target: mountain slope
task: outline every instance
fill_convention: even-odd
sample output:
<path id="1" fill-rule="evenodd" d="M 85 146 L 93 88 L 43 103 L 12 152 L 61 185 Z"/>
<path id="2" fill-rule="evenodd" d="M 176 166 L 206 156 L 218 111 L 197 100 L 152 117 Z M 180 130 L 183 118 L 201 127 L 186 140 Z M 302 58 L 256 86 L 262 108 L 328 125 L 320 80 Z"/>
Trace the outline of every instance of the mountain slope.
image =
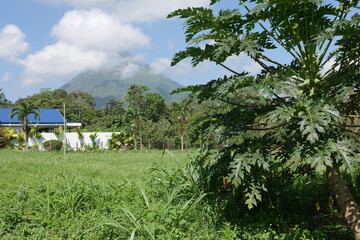
<path id="1" fill-rule="evenodd" d="M 93 96 L 96 102 L 96 106 L 99 107 L 103 106 L 108 100 L 114 98 L 123 100 L 127 93 L 128 88 L 133 84 L 144 85 L 150 88 L 150 92 L 156 92 L 160 94 L 169 102 L 177 101 L 186 96 L 186 94 L 168 95 L 174 90 L 183 86 L 162 74 L 158 75 L 151 72 L 148 64 L 128 62 L 122 64 L 118 67 L 106 70 L 86 71 L 79 74 L 60 88 L 67 90 L 68 92 L 81 91 L 87 92 Z"/>

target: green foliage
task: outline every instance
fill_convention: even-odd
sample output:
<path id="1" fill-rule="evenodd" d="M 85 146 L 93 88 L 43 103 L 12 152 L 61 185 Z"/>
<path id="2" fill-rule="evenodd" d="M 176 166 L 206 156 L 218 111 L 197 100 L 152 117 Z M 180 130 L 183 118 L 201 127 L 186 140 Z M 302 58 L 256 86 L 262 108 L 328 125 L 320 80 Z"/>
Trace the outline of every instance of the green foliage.
<path id="1" fill-rule="evenodd" d="M 186 119 L 192 116 L 186 112 L 191 110 L 185 106 L 185 103 L 177 103 L 172 106 L 165 104 L 165 100 L 161 94 L 150 92 L 148 87 L 133 84 L 128 90 L 128 94 L 125 102 L 115 99 L 109 99 L 102 108 L 94 108 L 94 98 L 87 93 L 83 92 L 75 92 L 69 93 L 62 89 L 53 90 L 43 89 L 38 93 L 18 101 L 32 102 L 43 108 L 57 108 L 64 115 L 64 107 L 67 122 L 82 122 L 82 131 L 87 132 L 132 132 L 134 142 L 130 145 L 136 145 L 136 148 L 140 149 L 145 147 L 150 149 L 179 148 L 191 147 L 190 137 L 189 135 L 191 131 L 186 131 L 189 126 Z M 78 132 L 80 141 L 83 146 L 82 135 L 77 128 L 74 130 Z M 59 137 L 62 134 L 56 128 L 55 132 Z M 196 111 L 204 111 L 200 107 Z M 181 106 L 178 111 L 176 106 Z"/>
<path id="2" fill-rule="evenodd" d="M 124 229 L 132 236 L 140 235 L 147 239 L 165 239 L 165 236 L 175 238 L 185 237 L 185 234 L 179 232 L 179 229 L 185 229 L 189 227 L 191 223 L 188 218 L 189 213 L 202 199 L 205 195 L 204 194 L 199 196 L 195 195 L 185 201 L 179 201 L 182 197 L 182 193 L 188 186 L 184 184 L 183 185 L 177 186 L 173 189 L 169 190 L 168 187 L 159 191 L 161 192 L 165 191 L 166 197 L 161 203 L 152 201 L 148 197 L 144 189 L 140 186 L 140 192 L 143 198 L 145 204 L 143 212 L 137 217 L 127 208 L 122 208 L 122 209 L 127 220 L 117 226 Z"/>
<path id="3" fill-rule="evenodd" d="M 11 106 L 11 102 L 5 97 L 5 93 L 3 91 L 1 87 L 0 90 L 0 107 L 4 108 L 5 107 L 9 107 Z"/>
<path id="4" fill-rule="evenodd" d="M 1 193 L 0 204 L 5 207 L 0 209 L 0 238 L 63 238 L 102 239 L 128 239 L 135 226 L 141 226 L 138 230 L 142 229 L 148 233 L 136 231 L 136 239 L 148 239 L 151 234 L 158 239 L 216 239 L 218 235 L 211 226 L 204 228 L 199 228 L 200 224 L 209 224 L 210 214 L 204 217 L 204 213 L 208 207 L 200 202 L 202 196 L 193 191 L 189 176 L 185 175 L 179 175 L 177 171 L 185 173 L 180 166 L 173 171 L 165 169 L 154 169 L 150 172 L 146 171 L 145 179 L 140 179 L 139 169 L 131 170 L 127 160 L 124 171 L 135 175 L 133 182 L 116 175 L 117 181 L 113 182 L 113 178 L 108 176 L 102 181 L 98 181 L 104 176 L 94 175 L 89 169 L 81 173 L 80 169 L 84 169 L 82 163 L 74 169 L 69 166 L 67 170 L 57 171 L 67 166 L 63 165 L 52 173 L 48 171 L 47 175 L 34 176 L 33 180 L 12 191 Z M 113 170 L 114 165 L 103 165 L 102 161 L 97 160 L 86 162 L 92 166 L 99 164 Z M 105 154 L 105 162 L 112 156 L 114 163 L 119 161 L 119 153 L 112 155 Z M 79 162 L 79 156 L 84 157 L 89 154 L 75 154 L 75 161 L 68 159 L 67 164 Z M 138 154 L 132 154 L 131 162 L 136 163 L 138 157 L 141 163 L 145 160 Z M 164 159 L 152 159 L 151 162 L 156 162 L 164 167 L 161 160 L 171 160 L 164 155 Z M 49 159 L 45 158 L 41 160 L 44 165 L 53 160 L 57 156 L 53 155 Z M 107 170 L 98 166 L 97 171 Z M 93 157 L 99 159 L 100 153 Z M 139 219 L 135 220 L 131 217 L 135 216 Z M 26 165 L 26 160 L 21 162 Z"/>
<path id="5" fill-rule="evenodd" d="M 186 18 L 185 29 L 187 48 L 173 56 L 173 66 L 189 56 L 194 66 L 206 60 L 213 62 L 230 71 L 228 75 L 202 85 L 185 87 L 179 91 L 192 91 L 191 98 L 200 103 L 211 101 L 215 104 L 224 105 L 222 110 L 208 115 L 206 120 L 199 122 L 199 134 L 203 140 L 205 148 L 211 135 L 215 136 L 221 147 L 220 151 L 204 152 L 203 161 L 213 192 L 227 182 L 226 188 L 236 188 L 236 195 L 250 208 L 258 206 L 271 185 L 283 186 L 289 184 L 300 175 L 319 173 L 323 174 L 333 166 L 338 165 L 349 173 L 359 164 L 354 160 L 356 152 L 360 151 L 360 146 L 351 127 L 346 124 L 346 116 L 359 114 L 358 104 L 353 104 L 359 95 L 359 58 L 360 46 L 359 41 L 360 31 L 359 16 L 353 11 L 359 1 L 337 1 L 339 5 L 303 0 L 305 1 L 240 1 L 240 8 L 216 11 L 209 8 L 189 8 L 173 12 L 168 17 Z M 230 57 L 239 56 L 244 53 L 262 68 L 261 74 L 254 75 L 244 72 L 240 73 L 228 67 L 225 62 Z M 323 71 L 324 65 L 335 62 L 329 70 Z M 280 60 L 273 56 L 280 53 L 285 55 Z M 215 4 L 220 1 L 215 0 L 210 3 Z"/>
<path id="6" fill-rule="evenodd" d="M 16 116 L 17 116 L 21 124 L 27 124 L 29 123 L 28 116 L 29 115 L 33 113 L 36 119 L 40 119 L 40 115 L 38 106 L 33 103 L 29 101 L 21 100 L 13 107 L 11 113 L 9 117 L 12 119 Z"/>
<path id="7" fill-rule="evenodd" d="M 83 141 L 84 137 L 84 136 L 80 128 L 76 128 L 75 131 L 77 132 L 79 140 L 82 141 Z"/>
<path id="8" fill-rule="evenodd" d="M 53 129 L 55 135 L 58 137 L 63 137 L 64 135 L 64 130 L 63 126 L 59 126 L 55 128 L 54 127 L 54 131 Z"/>
<path id="9" fill-rule="evenodd" d="M 175 142 L 177 134 L 176 132 L 176 128 L 170 121 L 163 117 L 156 122 L 154 122 L 150 120 L 144 122 L 143 125 L 143 133 L 142 131 L 144 144 L 150 149 L 171 149 L 175 146 Z"/>
<path id="10" fill-rule="evenodd" d="M 133 139 L 131 135 L 126 133 L 127 132 L 120 132 L 118 133 L 112 133 L 112 135 L 110 139 L 108 141 L 109 149 L 112 150 L 128 150 L 133 148 Z"/>
<path id="11" fill-rule="evenodd" d="M 98 144 L 97 140 L 98 134 L 96 133 L 92 134 L 90 134 L 89 137 L 91 141 L 91 145 L 89 146 L 88 147 L 89 150 L 100 150 L 98 146 Z"/>
<path id="12" fill-rule="evenodd" d="M 42 138 L 42 136 L 40 132 L 39 131 L 40 129 L 38 125 L 36 125 L 32 127 L 31 128 L 29 132 L 29 137 L 36 138 L 34 139 L 38 139 Z"/>
<path id="13" fill-rule="evenodd" d="M 50 151 L 58 151 L 62 149 L 63 142 L 59 140 L 48 140 L 43 143 L 45 150 Z"/>
<path id="14" fill-rule="evenodd" d="M 128 239 L 132 236 L 136 239 L 212 239 L 227 240 L 231 239 L 256 240 L 260 239 L 265 240 L 279 239 L 288 240 L 348 240 L 353 239 L 347 230 L 341 226 L 342 221 L 338 212 L 330 205 L 328 189 L 321 177 L 301 177 L 293 184 L 283 188 L 281 192 L 271 191 L 273 195 L 264 199 L 262 203 L 265 208 L 249 210 L 242 208 L 224 208 L 225 204 L 235 206 L 230 198 L 219 201 L 210 194 L 205 195 L 199 183 L 201 172 L 197 168 L 198 161 L 188 160 L 184 152 L 155 151 L 149 152 L 117 152 L 69 153 L 65 154 L 53 152 L 30 152 L 2 150 L 0 161 L 0 173 L 3 177 L 0 181 L 0 239 Z M 224 220 L 222 213 L 232 215 L 231 222 Z M 354 174 L 350 182 L 357 181 L 358 174 Z M 358 186 L 352 190 L 359 192 Z"/>
<path id="15" fill-rule="evenodd" d="M 15 136 L 15 143 L 14 145 L 15 149 L 22 150 L 26 148 L 27 147 L 26 144 L 26 136 L 24 132 L 17 132 Z"/>
<path id="16" fill-rule="evenodd" d="M 2 146 L 6 148 L 12 148 L 12 140 L 16 139 L 17 135 L 17 133 L 13 128 L 7 127 L 5 127 L 0 129 L 0 134 L 2 138 Z"/>
<path id="17" fill-rule="evenodd" d="M 30 122 L 29 123 L 28 117 L 30 114 L 34 114 L 35 119 L 40 119 L 40 114 L 38 106 L 33 103 L 34 102 L 24 100 L 20 100 L 12 109 L 9 117 L 12 119 L 16 116 L 18 117 L 19 121 L 23 126 L 25 141 L 26 149 L 28 149 L 28 136 L 29 128 L 28 126 Z"/>
<path id="18" fill-rule="evenodd" d="M 0 129 L 0 149 L 5 147 L 5 143 L 2 129 Z"/>

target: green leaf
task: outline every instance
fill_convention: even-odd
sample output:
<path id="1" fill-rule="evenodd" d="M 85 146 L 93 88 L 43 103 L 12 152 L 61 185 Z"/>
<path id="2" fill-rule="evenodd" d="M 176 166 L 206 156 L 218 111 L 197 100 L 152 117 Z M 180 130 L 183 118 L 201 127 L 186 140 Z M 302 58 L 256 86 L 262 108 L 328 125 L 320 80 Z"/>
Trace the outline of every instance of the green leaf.
<path id="1" fill-rule="evenodd" d="M 262 201 L 261 191 L 264 190 L 264 186 L 260 186 L 253 184 L 251 184 L 245 191 L 245 203 L 248 207 L 250 209 L 254 208 L 258 203 Z"/>
<path id="2" fill-rule="evenodd" d="M 342 163 L 342 168 L 348 172 L 350 172 L 354 169 L 355 165 L 359 165 L 354 161 L 353 161 L 355 157 L 355 152 L 359 150 L 360 148 L 358 143 L 350 139 L 343 139 L 345 140 L 333 141 L 329 141 L 327 145 L 327 146 L 331 152 L 335 154 L 335 160 Z"/>

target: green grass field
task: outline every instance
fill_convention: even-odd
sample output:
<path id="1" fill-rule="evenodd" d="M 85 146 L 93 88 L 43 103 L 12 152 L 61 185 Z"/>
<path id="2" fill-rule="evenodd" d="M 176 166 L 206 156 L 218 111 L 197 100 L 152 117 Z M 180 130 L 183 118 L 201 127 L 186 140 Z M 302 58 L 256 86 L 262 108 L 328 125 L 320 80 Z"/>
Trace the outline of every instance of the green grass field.
<path id="1" fill-rule="evenodd" d="M 6 150 L 1 150 L 0 158 L 0 239 L 128 239 L 134 237 L 134 239 L 213 239 L 217 233 L 213 230 L 208 231 L 206 226 L 200 231 L 192 225 L 195 220 L 200 224 L 204 221 L 209 222 L 203 215 L 200 201 L 204 196 L 201 192 L 196 190 L 192 181 L 184 170 L 188 157 L 195 154 L 195 151 L 185 152 L 178 151 L 106 152 L 67 153 L 59 152 L 29 152 Z"/>
<path id="2" fill-rule="evenodd" d="M 72 152 L 64 154 L 63 152 L 30 152 L 7 150 L 2 150 L 0 153 L 0 191 L 16 190 L 20 185 L 29 185 L 47 178 L 52 178 L 60 174 L 71 176 L 77 175 L 89 180 L 98 181 L 105 183 L 114 183 L 121 181 L 125 178 L 131 181 L 133 180 L 142 179 L 146 169 L 152 167 L 159 167 L 167 169 L 182 163 L 189 155 L 194 155 L 195 151 L 188 152 L 174 151 L 172 152 L 155 150 L 150 152 L 146 151 L 140 152 L 105 152 L 83 153 L 76 153 Z"/>
<path id="3" fill-rule="evenodd" d="M 223 211 L 224 201 L 213 198 L 211 193 L 205 194 L 197 182 L 198 175 L 190 159 L 198 153 L 194 150 L 187 152 L 176 151 L 108 152 L 90 152 L 78 153 L 48 152 L 0 150 L 0 240 L 27 239 L 146 239 L 213 240 L 268 240 L 272 239 L 289 240 L 322 240 L 353 239 L 342 223 L 338 224 L 336 209 L 331 212 L 317 212 L 312 216 L 304 215 L 304 209 L 310 213 L 314 202 L 319 201 L 320 192 L 327 189 L 315 182 L 303 185 L 299 183 L 289 188 L 278 204 L 282 209 L 259 208 L 255 211 L 247 211 L 236 203 L 229 213 L 234 217 L 225 216 Z M 321 204 L 326 210 L 327 198 Z M 296 198 L 305 201 L 294 202 Z"/>

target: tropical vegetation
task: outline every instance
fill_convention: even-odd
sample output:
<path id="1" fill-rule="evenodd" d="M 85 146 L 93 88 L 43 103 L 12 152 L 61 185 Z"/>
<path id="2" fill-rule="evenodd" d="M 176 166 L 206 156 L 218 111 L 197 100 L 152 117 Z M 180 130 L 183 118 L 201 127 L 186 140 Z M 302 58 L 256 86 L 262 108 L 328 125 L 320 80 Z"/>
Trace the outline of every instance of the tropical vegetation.
<path id="1" fill-rule="evenodd" d="M 21 124 L 23 125 L 23 131 L 25 135 L 25 139 L 26 149 L 28 149 L 29 145 L 29 136 L 28 138 L 29 132 L 29 124 L 30 122 L 28 118 L 29 115 L 32 114 L 34 115 L 35 119 L 40 119 L 40 114 L 39 109 L 35 104 L 30 101 L 21 101 L 13 107 L 11 111 L 11 113 L 9 117 L 12 119 L 16 116 Z"/>
<path id="2" fill-rule="evenodd" d="M 38 93 L 11 103 L 0 88 L 0 107 L 13 107 L 13 113 L 21 118 L 19 106 L 26 101 L 35 112 L 36 105 L 45 108 L 58 108 L 66 117 L 68 122 L 82 122 L 84 128 L 75 130 L 80 140 L 84 138 L 83 132 L 92 130 L 91 144 L 81 146 L 82 152 L 50 152 L 2 150 L 0 154 L 0 207 L 0 238 L 13 239 L 246 239 L 344 240 L 360 239 L 360 166 L 360 107 L 359 103 L 360 95 L 360 33 L 359 0 L 325 2 L 320 0 L 264 0 L 232 1 L 239 4 L 235 9 L 219 9 L 224 0 L 211 0 L 211 6 L 176 10 L 168 16 L 185 19 L 186 48 L 174 56 L 172 65 L 189 57 L 194 66 L 204 61 L 209 61 L 223 67 L 228 73 L 203 85 L 191 86 L 175 91 L 192 93 L 184 101 L 169 103 L 159 94 L 151 92 L 148 87 L 134 84 L 127 89 L 127 95 L 123 100 L 111 99 L 98 109 L 93 97 L 87 92 L 43 89 Z M 0 130 L 0 148 L 21 148 L 28 132 L 35 137 L 39 130 L 34 127 L 20 135 L 8 127 Z M 245 55 L 261 68 L 257 74 L 242 72 L 228 65 L 228 61 Z M 108 150 L 100 151 L 97 140 L 99 131 L 113 131 Z M 62 142 L 47 144 L 61 148 Z M 64 129 L 58 128 L 56 133 L 60 135 Z"/>
<path id="3" fill-rule="evenodd" d="M 208 173 L 208 182 L 213 190 L 221 188 L 239 201 L 244 203 L 251 209 L 259 205 L 266 198 L 267 194 L 292 183 L 301 176 L 325 175 L 332 193 L 346 221 L 356 238 L 360 239 L 360 210 L 343 177 L 354 171 L 359 166 L 355 156 L 360 150 L 359 137 L 347 121 L 350 115 L 359 115 L 360 73 L 360 16 L 353 11 L 358 7 L 359 1 L 334 1 L 330 4 L 323 1 L 312 0 L 296 1 L 239 1 L 240 8 L 222 10 L 216 13 L 211 8 L 192 8 L 175 11 L 168 16 L 186 19 L 185 27 L 186 41 L 189 45 L 185 50 L 176 54 L 173 60 L 173 65 L 190 56 L 193 66 L 207 60 L 222 66 L 229 71 L 228 75 L 203 85 L 186 87 L 182 91 L 190 91 L 195 102 L 220 101 L 227 105 L 221 113 L 217 112 L 201 125 L 204 140 L 214 131 L 218 133 L 217 142 L 222 145 L 219 151 L 213 152 L 204 151 L 202 160 Z M 256 75 L 240 72 L 225 65 L 227 58 L 245 54 L 261 67 L 261 72 Z M 273 52 L 284 53 L 281 59 L 274 56 Z M 221 0 L 212 0 L 210 5 L 216 5 Z M 331 67 L 324 69 L 331 62 Z"/>

